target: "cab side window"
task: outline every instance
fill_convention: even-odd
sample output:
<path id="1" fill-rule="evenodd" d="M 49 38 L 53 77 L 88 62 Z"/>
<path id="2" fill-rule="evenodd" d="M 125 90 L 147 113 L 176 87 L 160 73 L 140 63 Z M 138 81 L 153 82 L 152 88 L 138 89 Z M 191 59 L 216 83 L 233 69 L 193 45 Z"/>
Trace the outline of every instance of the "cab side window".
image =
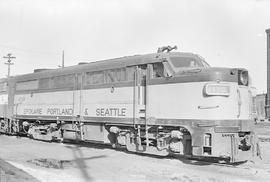
<path id="1" fill-rule="evenodd" d="M 153 73 L 152 78 L 158 78 L 166 76 L 164 74 L 164 67 L 162 63 L 160 62 L 156 62 L 158 63 L 154 63 L 152 64 L 153 68 Z"/>

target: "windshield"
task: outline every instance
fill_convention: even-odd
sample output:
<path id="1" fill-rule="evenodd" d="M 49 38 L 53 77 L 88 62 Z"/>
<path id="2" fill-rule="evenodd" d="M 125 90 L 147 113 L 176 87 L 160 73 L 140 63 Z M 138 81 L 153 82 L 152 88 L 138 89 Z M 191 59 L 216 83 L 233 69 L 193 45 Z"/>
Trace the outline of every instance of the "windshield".
<path id="1" fill-rule="evenodd" d="M 209 67 L 209 65 L 205 62 L 203 62 L 192 57 L 170 57 L 170 59 L 174 67 L 179 68 L 200 68 Z"/>

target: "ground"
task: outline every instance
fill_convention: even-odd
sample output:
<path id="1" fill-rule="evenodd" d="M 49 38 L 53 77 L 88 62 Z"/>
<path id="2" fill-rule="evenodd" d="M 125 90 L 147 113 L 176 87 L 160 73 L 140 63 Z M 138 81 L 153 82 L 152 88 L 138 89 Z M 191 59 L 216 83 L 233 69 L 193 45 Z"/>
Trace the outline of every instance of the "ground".
<path id="1" fill-rule="evenodd" d="M 0 182 L 18 182 L 16 181 L 25 182 L 31 181 L 33 182 L 37 182 L 38 180 L 34 178 L 30 175 L 24 171 L 15 167 L 4 161 L 0 159 Z"/>
<path id="2" fill-rule="evenodd" d="M 256 128 L 264 140 L 260 142 L 262 155 L 262 161 L 258 158 L 236 166 L 227 166 L 214 164 L 212 163 L 186 159 L 182 158 L 178 159 L 170 157 L 156 157 L 145 155 L 132 154 L 124 150 L 115 150 L 105 146 L 90 144 L 84 145 L 42 142 L 22 137 L 0 135 L 0 172 L 0 182 L 4 181 L 2 176 L 5 176 L 5 181 L 42 181 L 55 182 L 59 181 L 70 182 L 79 181 L 77 182 L 92 181 L 98 182 L 125 181 L 134 181 L 138 182 L 155 181 L 165 182 L 169 181 L 178 182 L 219 182 L 234 181 L 238 182 L 245 181 L 270 181 L 270 143 L 267 139 L 270 129 L 270 125 L 266 124 L 264 125 L 257 125 Z"/>

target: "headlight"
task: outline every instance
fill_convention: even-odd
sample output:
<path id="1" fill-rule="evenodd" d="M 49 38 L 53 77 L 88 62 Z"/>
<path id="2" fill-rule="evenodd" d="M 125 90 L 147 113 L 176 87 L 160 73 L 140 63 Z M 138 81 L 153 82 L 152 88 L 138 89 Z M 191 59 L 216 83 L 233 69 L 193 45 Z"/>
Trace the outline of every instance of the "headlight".
<path id="1" fill-rule="evenodd" d="M 230 94 L 230 86 L 229 84 L 215 83 L 209 83 L 204 86 L 204 94 L 207 96 L 229 96 Z"/>
<path id="2" fill-rule="evenodd" d="M 241 85 L 248 86 L 248 81 L 249 77 L 248 79 L 249 75 L 248 77 L 248 71 L 244 70 L 238 70 L 238 84 Z"/>

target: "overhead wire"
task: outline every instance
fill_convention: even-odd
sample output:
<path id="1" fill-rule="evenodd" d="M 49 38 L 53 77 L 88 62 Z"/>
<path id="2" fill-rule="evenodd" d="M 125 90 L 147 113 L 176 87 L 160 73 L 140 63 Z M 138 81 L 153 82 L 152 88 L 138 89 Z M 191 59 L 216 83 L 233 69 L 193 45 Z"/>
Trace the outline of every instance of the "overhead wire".
<path id="1" fill-rule="evenodd" d="M 59 53 L 55 52 L 41 51 L 34 50 L 21 48 L 16 47 L 2 44 L 0 44 L 0 47 L 11 49 L 13 49 L 23 52 L 30 52 L 36 54 L 41 54 L 45 55 L 43 54 L 50 55 L 57 55 L 61 54 L 60 50 Z"/>

